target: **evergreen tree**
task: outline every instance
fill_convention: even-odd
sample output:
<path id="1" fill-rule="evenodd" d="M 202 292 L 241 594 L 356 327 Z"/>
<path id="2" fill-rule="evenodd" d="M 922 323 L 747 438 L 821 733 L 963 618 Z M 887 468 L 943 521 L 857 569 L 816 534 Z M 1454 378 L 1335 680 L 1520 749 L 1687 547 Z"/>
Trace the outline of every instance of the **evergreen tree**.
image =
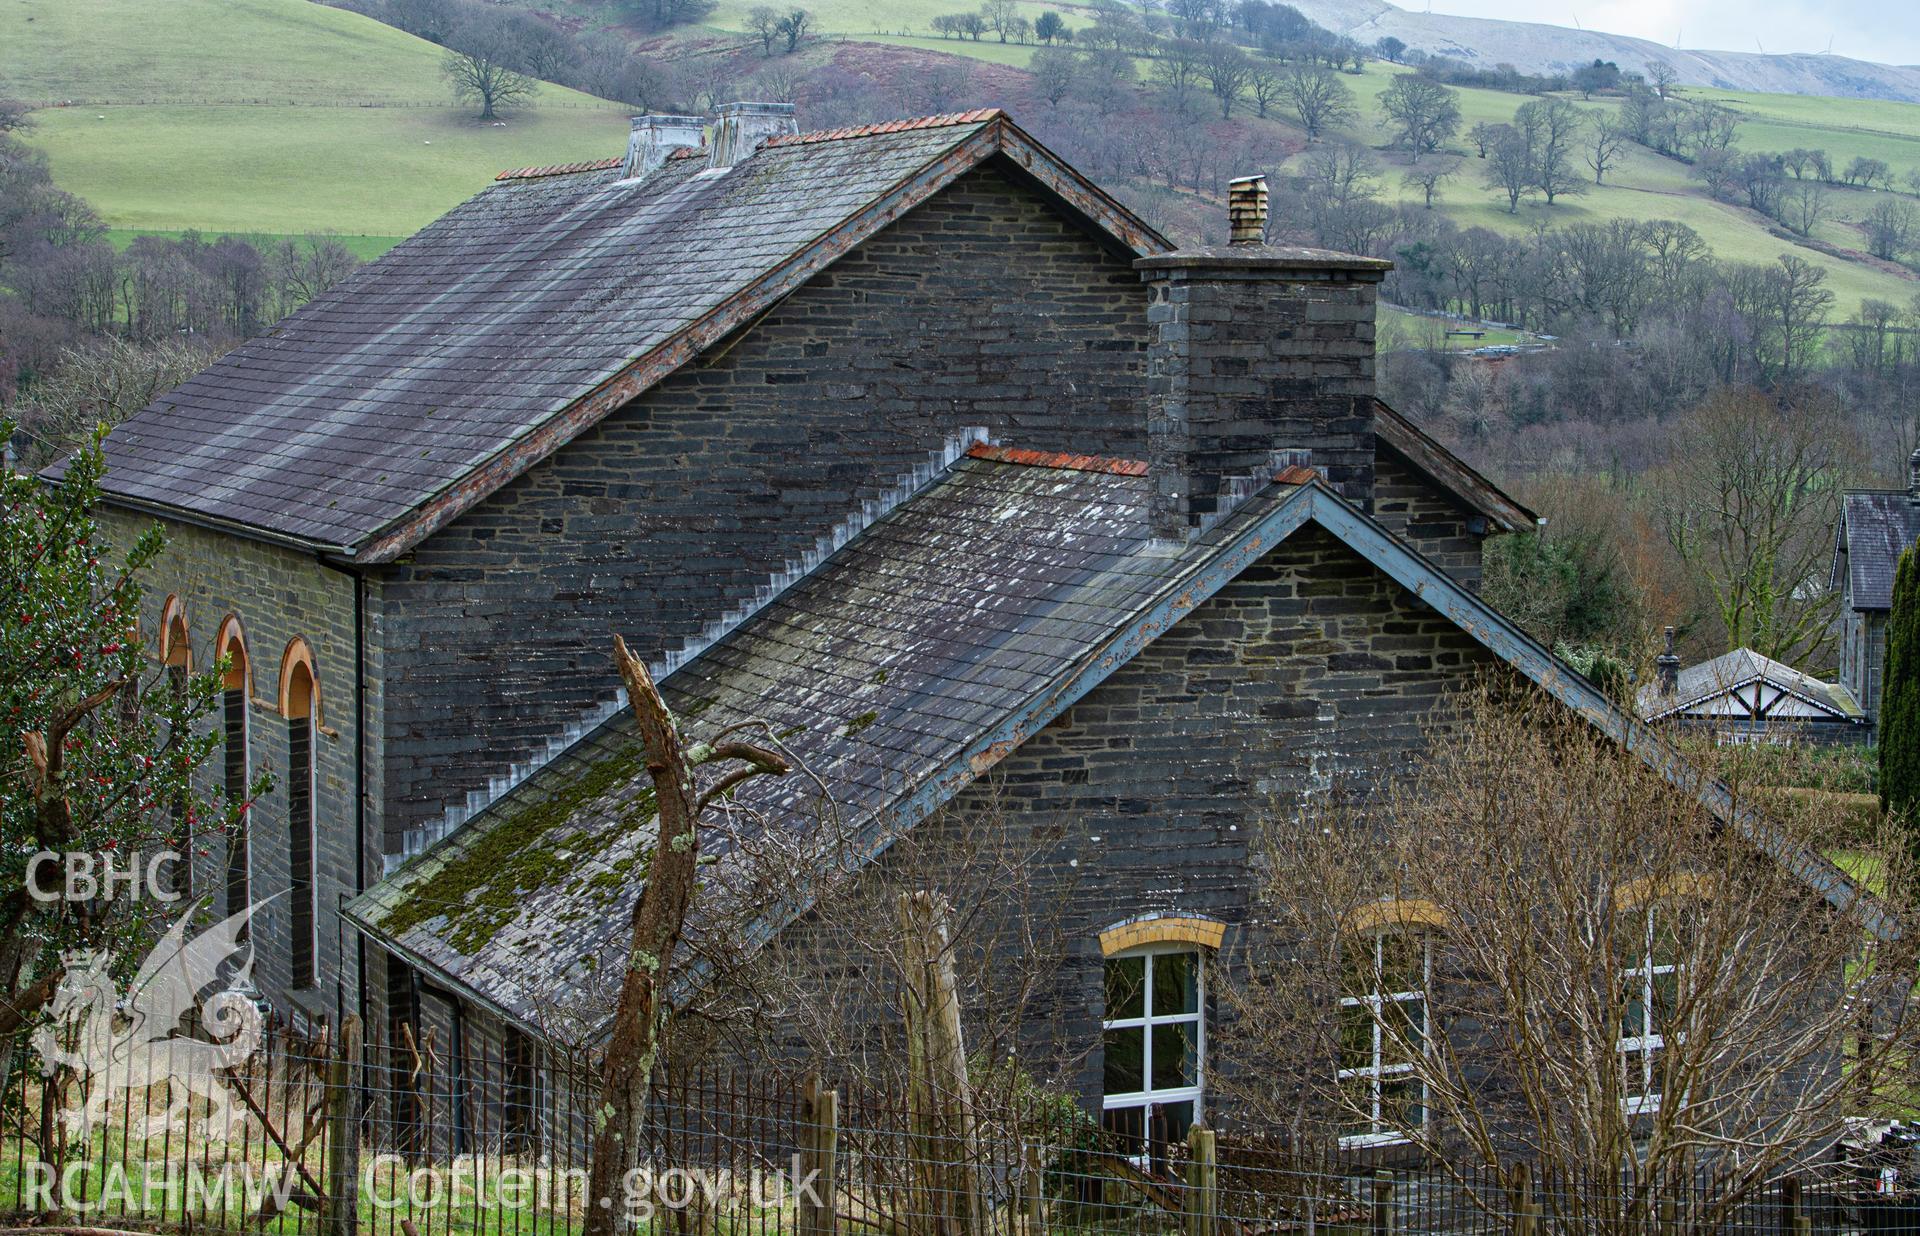
<path id="1" fill-rule="evenodd" d="M 1909 547 L 1899 559 L 1887 632 L 1885 668 L 1880 699 L 1878 746 L 1881 802 L 1883 809 L 1905 813 L 1910 825 L 1920 824 L 1920 551 Z"/>

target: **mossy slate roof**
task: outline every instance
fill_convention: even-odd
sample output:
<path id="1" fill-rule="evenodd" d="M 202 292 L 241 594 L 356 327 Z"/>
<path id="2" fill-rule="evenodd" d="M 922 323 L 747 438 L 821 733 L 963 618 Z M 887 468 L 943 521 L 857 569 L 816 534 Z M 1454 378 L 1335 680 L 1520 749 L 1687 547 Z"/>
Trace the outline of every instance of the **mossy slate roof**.
<path id="1" fill-rule="evenodd" d="M 749 781 L 735 801 L 784 835 L 821 839 L 796 865 L 831 860 L 850 835 L 869 853 L 884 842 L 885 830 L 938 778 L 970 779 L 966 753 L 1037 699 L 1220 553 L 1223 546 L 1299 487 L 1282 482 L 1255 496 L 1212 530 L 1175 549 L 1148 537 L 1146 468 L 1136 463 L 978 447 L 943 476 L 858 536 L 714 646 L 663 680 L 662 692 L 694 742 L 747 719 L 763 719 L 813 775 Z M 350 905 L 349 914 L 413 961 L 516 1018 L 539 1027 L 594 1025 L 610 1006 L 653 827 L 650 781 L 641 765 L 631 713 L 623 711 L 432 849 Z M 823 824 L 818 803 L 823 784 L 837 808 L 837 823 Z M 708 871 L 725 882 L 726 861 Z"/>
<path id="2" fill-rule="evenodd" d="M 778 138 L 729 169 L 709 169 L 706 157 L 674 158 L 644 177 L 622 180 L 619 164 L 508 175 L 254 340 L 246 342 L 115 429 L 106 442 L 108 496 L 374 562 L 404 551 L 429 503 L 453 507 L 475 500 L 688 359 L 675 350 L 712 343 L 693 338 L 735 326 L 968 166 L 1004 152 L 1145 250 L 1166 242 L 1047 154 L 998 112 L 988 110 L 860 129 Z"/>

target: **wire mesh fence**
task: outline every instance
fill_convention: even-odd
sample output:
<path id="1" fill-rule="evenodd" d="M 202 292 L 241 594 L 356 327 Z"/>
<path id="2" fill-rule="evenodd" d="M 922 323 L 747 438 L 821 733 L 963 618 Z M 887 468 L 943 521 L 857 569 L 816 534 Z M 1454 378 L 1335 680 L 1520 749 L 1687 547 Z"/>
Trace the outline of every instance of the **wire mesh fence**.
<path id="1" fill-rule="evenodd" d="M 1108 1124 L 1064 1098 L 1027 1088 L 981 1084 L 963 1102 L 916 1087 L 892 1089 L 778 1073 L 719 1070 L 661 1075 L 651 1089 L 642 1162 L 614 1201 L 626 1229 L 657 1236 L 1273 1236 L 1279 1234 L 1470 1236 L 1775 1236 L 1920 1230 L 1920 1200 L 1893 1189 L 1874 1165 L 1843 1163 L 1738 1190 L 1717 1178 L 1667 1182 L 1658 1190 L 1626 1180 L 1566 1179 L 1520 1163 L 1448 1169 L 1384 1155 L 1380 1149 L 1309 1151 L 1258 1130 L 1180 1131 L 1166 1121 Z M 366 1038 L 268 1027 L 256 1051 L 206 1080 L 173 1060 L 144 1075 L 125 1061 L 43 1074 L 27 1042 L 13 1043 L 0 1099 L 0 1210 L 43 1220 L 61 1212 L 96 1226 L 386 1236 L 556 1236 L 586 1227 L 588 1150 L 600 1089 L 593 1062 L 498 1028 L 486 1031 L 454 1021 Z"/>

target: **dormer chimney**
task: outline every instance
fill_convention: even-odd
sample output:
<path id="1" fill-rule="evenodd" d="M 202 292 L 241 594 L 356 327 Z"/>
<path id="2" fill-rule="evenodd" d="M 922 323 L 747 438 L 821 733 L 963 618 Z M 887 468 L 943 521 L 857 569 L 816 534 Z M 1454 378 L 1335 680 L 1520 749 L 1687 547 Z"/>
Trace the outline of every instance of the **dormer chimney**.
<path id="1" fill-rule="evenodd" d="M 1655 659 L 1657 685 L 1661 698 L 1671 698 L 1677 694 L 1680 659 L 1675 650 L 1675 628 L 1668 626 L 1665 630 L 1665 651 Z"/>
<path id="2" fill-rule="evenodd" d="M 1920 507 L 1920 449 L 1916 449 L 1909 457 L 1909 474 L 1908 493 L 1910 504 Z"/>
<path id="3" fill-rule="evenodd" d="M 704 142 L 704 121 L 701 117 L 665 114 L 646 114 L 632 117 L 630 137 L 622 177 L 629 178 L 644 176 L 661 166 L 674 149 L 699 148 Z"/>
<path id="4" fill-rule="evenodd" d="M 772 137 L 796 134 L 798 130 L 794 104 L 743 101 L 724 104 L 719 108 L 709 168 L 731 167 L 748 158 L 763 144 Z"/>

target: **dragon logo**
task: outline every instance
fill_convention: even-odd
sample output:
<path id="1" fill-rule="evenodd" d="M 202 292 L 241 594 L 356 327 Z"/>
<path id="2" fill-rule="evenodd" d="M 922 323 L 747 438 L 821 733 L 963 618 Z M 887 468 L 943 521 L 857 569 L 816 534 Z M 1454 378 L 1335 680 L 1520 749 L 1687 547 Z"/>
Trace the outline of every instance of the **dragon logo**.
<path id="1" fill-rule="evenodd" d="M 84 1135 L 107 1118 L 112 1097 L 123 1092 L 149 1092 L 164 1085 L 169 1096 L 165 1110 L 145 1121 L 148 1136 L 180 1128 L 194 1096 L 211 1105 L 207 1128 L 227 1128 L 233 1099 L 219 1072 L 243 1064 L 259 1048 L 263 1017 L 245 990 L 253 964 L 252 946 L 244 939 L 247 924 L 264 900 L 188 939 L 189 920 L 207 901 L 202 898 L 187 909 L 145 959 L 122 997 L 108 971 L 110 955 L 93 949 L 64 954 L 65 972 L 49 1006 L 51 1021 L 35 1031 L 32 1042 L 48 1075 L 63 1065 L 77 1071 L 83 1084 L 62 1112 L 69 1132 Z"/>

